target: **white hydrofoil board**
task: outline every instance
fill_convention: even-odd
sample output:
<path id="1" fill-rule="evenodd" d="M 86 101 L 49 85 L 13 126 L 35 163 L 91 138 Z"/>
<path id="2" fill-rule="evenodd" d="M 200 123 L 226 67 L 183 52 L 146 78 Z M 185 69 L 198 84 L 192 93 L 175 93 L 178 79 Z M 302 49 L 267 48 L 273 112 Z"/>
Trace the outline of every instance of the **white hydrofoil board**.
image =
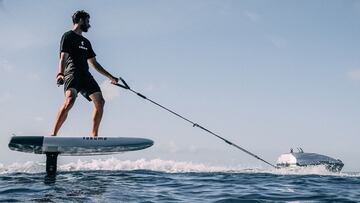
<path id="1" fill-rule="evenodd" d="M 8 146 L 12 150 L 23 152 L 39 154 L 44 154 L 50 152 L 59 153 L 59 155 L 78 156 L 101 155 L 111 154 L 124 152 L 129 151 L 141 150 L 149 147 L 153 145 L 153 141 L 149 139 L 142 138 L 120 137 L 100 137 L 96 138 L 90 137 L 63 137 L 41 136 L 13 136 L 10 141 Z"/>

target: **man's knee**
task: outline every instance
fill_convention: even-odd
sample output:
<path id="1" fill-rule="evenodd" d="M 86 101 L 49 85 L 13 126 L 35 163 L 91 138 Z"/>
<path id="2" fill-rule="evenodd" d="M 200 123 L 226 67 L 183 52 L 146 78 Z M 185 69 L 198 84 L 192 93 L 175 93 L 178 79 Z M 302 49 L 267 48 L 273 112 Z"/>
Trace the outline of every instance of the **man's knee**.
<path id="1" fill-rule="evenodd" d="M 75 102 L 77 95 L 75 90 L 70 90 L 66 91 L 65 95 L 65 99 L 64 106 L 65 110 L 69 110 Z"/>
<path id="2" fill-rule="evenodd" d="M 93 101 L 95 106 L 95 108 L 99 109 L 103 109 L 104 105 L 105 105 L 105 101 L 101 93 L 96 93 L 93 95 L 91 95 Z"/>
<path id="3" fill-rule="evenodd" d="M 74 96 L 69 96 L 65 98 L 65 107 L 67 108 L 73 105 L 76 99 Z"/>
<path id="4" fill-rule="evenodd" d="M 103 109 L 105 104 L 105 101 L 103 97 L 102 96 L 95 102 L 93 103 L 95 103 L 95 107 L 99 109 Z"/>

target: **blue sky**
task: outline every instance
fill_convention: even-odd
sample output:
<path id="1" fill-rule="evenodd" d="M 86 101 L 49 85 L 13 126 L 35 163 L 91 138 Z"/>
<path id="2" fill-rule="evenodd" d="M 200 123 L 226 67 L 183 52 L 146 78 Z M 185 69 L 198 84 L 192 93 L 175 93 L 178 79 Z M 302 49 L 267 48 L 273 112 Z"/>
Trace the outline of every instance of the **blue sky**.
<path id="1" fill-rule="evenodd" d="M 62 89 L 55 85 L 60 37 L 63 33 L 71 29 L 71 16 L 76 10 L 83 9 L 90 13 L 92 28 L 84 35 L 91 41 L 99 62 L 113 74 L 125 78 L 132 88 L 202 125 L 273 163 L 281 153 L 288 152 L 289 148 L 301 146 L 305 151 L 322 153 L 343 160 L 347 171 L 360 171 L 360 163 L 357 157 L 360 152 L 358 145 L 360 132 L 360 1 L 242 1 L 218 0 L 176 1 L 11 1 L 1 0 L 0 5 L 0 71 L 0 117 L 1 121 L 0 132 L 0 163 L 9 163 L 30 160 L 42 160 L 42 157 L 8 151 L 7 144 L 12 133 L 20 135 L 47 135 L 51 130 L 57 110 L 63 101 Z M 121 159 L 156 158 L 219 164 L 235 164 L 247 166 L 266 166 L 251 157 L 141 99 L 130 93 L 109 85 L 105 77 L 91 70 L 101 86 L 107 99 L 106 108 L 100 135 L 146 137 L 154 140 L 155 144 L 150 150 L 118 155 Z M 66 123 L 60 131 L 60 136 L 84 136 L 90 133 L 92 105 L 80 96 Z"/>

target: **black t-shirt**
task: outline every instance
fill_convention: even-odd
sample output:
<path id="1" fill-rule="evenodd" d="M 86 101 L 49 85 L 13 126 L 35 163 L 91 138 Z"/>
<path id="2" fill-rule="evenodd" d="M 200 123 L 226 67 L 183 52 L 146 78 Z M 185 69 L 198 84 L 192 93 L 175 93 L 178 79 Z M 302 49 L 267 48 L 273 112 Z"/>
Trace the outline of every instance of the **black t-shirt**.
<path id="1" fill-rule="evenodd" d="M 69 56 L 66 61 L 65 68 L 65 75 L 71 74 L 80 75 L 90 75 L 87 59 L 95 57 L 96 55 L 93 50 L 90 41 L 84 37 L 75 33 L 75 32 L 71 30 L 63 34 L 60 45 L 60 53 L 65 52 L 69 54 Z"/>

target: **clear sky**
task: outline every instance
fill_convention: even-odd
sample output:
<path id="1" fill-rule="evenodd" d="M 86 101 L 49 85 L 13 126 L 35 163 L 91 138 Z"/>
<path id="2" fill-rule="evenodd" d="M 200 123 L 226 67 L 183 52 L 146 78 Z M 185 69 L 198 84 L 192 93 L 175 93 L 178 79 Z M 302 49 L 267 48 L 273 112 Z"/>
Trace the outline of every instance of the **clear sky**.
<path id="1" fill-rule="evenodd" d="M 360 1 L 311 0 L 299 1 L 188 0 L 118 1 L 57 1 L 53 0 L 33 1 L 14 1 L 0 0 L 0 136 L 0 163 L 8 163 L 43 159 L 44 157 L 10 151 L 7 146 L 11 134 L 24 135 L 48 135 L 52 128 L 56 113 L 63 100 L 63 89 L 57 87 L 55 79 L 59 54 L 59 44 L 62 34 L 72 28 L 71 16 L 76 10 L 83 9 L 90 13 L 92 28 L 84 35 L 91 41 L 99 62 L 110 72 L 126 79 L 132 88 L 228 139 L 274 163 L 279 155 L 288 151 L 292 147 L 301 147 L 306 151 L 320 153 L 344 160 L 346 171 L 360 171 L 359 153 L 360 149 Z M 132 94 L 110 85 L 108 80 L 92 69 L 92 73 L 101 85 L 107 101 L 105 113 L 100 132 L 100 136 L 117 136 L 146 137 L 154 140 L 155 144 L 151 149 L 115 156 L 122 159 L 156 158 L 205 163 L 251 166 L 266 166 L 255 159 Z M 92 105 L 79 95 L 66 123 L 60 131 L 60 136 L 84 136 L 90 134 Z"/>

